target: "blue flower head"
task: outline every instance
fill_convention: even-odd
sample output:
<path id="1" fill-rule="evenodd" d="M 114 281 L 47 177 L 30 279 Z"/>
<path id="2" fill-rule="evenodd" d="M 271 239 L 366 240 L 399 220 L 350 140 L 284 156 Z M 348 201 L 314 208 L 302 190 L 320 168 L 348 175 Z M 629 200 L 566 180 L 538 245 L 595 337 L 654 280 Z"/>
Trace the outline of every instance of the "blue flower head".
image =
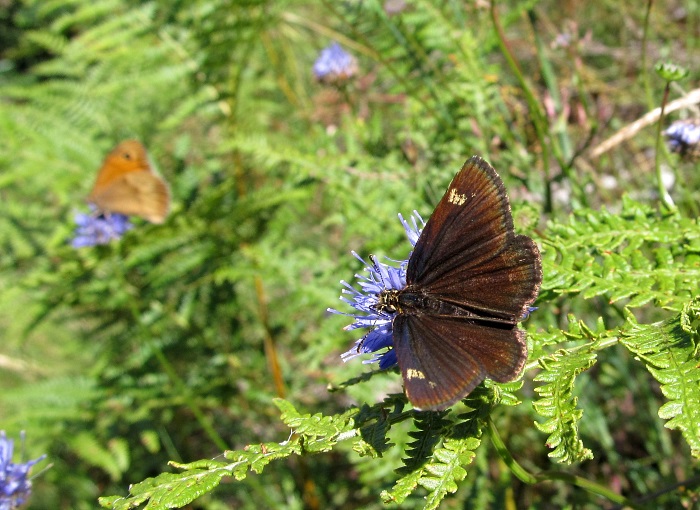
<path id="1" fill-rule="evenodd" d="M 337 82 L 346 80 L 356 74 L 358 69 L 356 59 L 342 48 L 337 42 L 333 42 L 331 45 L 323 49 L 313 66 L 313 72 L 317 79 L 329 82 Z"/>
<path id="2" fill-rule="evenodd" d="M 673 122 L 664 132 L 669 147 L 672 152 L 676 152 L 682 155 L 692 155 L 700 151 L 700 119 L 682 120 Z"/>
<path id="3" fill-rule="evenodd" d="M 75 216 L 75 221 L 77 225 L 75 236 L 71 243 L 74 248 L 85 247 L 103 244 L 108 244 L 111 240 L 121 238 L 127 231 L 133 227 L 129 220 L 128 216 L 116 213 L 112 213 L 108 215 L 96 215 L 93 210 L 92 214 L 77 213 Z"/>
<path id="4" fill-rule="evenodd" d="M 0 433 L 0 510 L 12 510 L 18 508 L 28 500 L 31 492 L 31 482 L 27 477 L 32 466 L 43 459 L 45 455 L 33 460 L 18 464 L 12 463 L 13 450 L 14 444 L 13 440 L 7 438 L 4 429 Z"/>
<path id="5" fill-rule="evenodd" d="M 377 307 L 379 296 L 383 290 L 398 290 L 406 287 L 406 268 L 409 260 L 398 262 L 398 266 L 385 264 L 371 257 L 369 264 L 353 251 L 354 256 L 364 264 L 367 275 L 356 275 L 357 281 L 355 286 L 341 280 L 344 288 L 340 299 L 355 309 L 356 313 L 345 313 L 330 308 L 328 312 L 349 316 L 355 320 L 343 329 L 352 330 L 360 328 L 371 328 L 370 332 L 355 342 L 355 346 L 340 356 L 345 362 L 362 354 L 375 353 L 373 357 L 362 362 L 367 363 L 379 362 L 379 369 L 387 369 L 397 364 L 396 354 L 393 348 L 393 340 L 392 321 L 395 314 L 384 310 L 379 311 Z M 418 213 L 414 211 L 410 224 L 399 214 L 400 219 L 412 246 L 416 244 L 425 223 Z"/>

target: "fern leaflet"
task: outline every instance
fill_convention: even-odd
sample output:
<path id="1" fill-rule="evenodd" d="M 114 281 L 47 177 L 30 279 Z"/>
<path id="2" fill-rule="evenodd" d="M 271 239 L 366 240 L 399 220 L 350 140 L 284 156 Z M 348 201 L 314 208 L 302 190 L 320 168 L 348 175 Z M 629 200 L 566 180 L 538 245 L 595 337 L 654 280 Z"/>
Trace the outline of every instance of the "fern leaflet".
<path id="1" fill-rule="evenodd" d="M 643 362 L 647 369 L 660 384 L 662 393 L 669 400 L 659 410 L 658 414 L 663 419 L 670 420 L 664 425 L 670 429 L 678 429 L 690 446 L 693 456 L 700 459 L 700 361 L 697 355 L 700 318 L 700 298 L 695 298 L 684 306 L 682 312 L 674 318 L 663 322 L 648 325 L 634 324 L 631 330 L 622 334 L 621 342 Z"/>

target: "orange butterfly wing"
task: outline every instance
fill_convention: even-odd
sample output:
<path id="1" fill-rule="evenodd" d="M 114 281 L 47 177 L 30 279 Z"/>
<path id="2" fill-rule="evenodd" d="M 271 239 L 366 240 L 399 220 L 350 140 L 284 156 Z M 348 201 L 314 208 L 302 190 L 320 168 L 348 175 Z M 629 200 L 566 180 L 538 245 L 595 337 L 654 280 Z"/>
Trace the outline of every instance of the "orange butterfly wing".
<path id="1" fill-rule="evenodd" d="M 98 173 L 96 181 L 87 200 L 96 205 L 101 212 L 108 213 L 118 213 L 139 216 L 153 223 L 163 223 L 168 214 L 170 205 L 170 196 L 168 187 L 164 180 L 153 171 L 149 163 L 146 151 L 143 145 L 135 140 L 128 140 L 121 143 L 107 155 Z"/>

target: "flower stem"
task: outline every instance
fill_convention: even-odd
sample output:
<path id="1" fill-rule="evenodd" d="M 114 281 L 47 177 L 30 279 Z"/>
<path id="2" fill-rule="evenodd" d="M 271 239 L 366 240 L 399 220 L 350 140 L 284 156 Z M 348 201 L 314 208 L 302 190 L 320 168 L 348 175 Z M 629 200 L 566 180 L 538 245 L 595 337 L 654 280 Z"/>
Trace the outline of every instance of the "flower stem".
<path id="1" fill-rule="evenodd" d="M 583 489 L 588 492 L 605 498 L 615 503 L 637 509 L 641 509 L 642 507 L 621 495 L 616 493 L 607 487 L 582 477 L 559 471 L 552 471 L 542 472 L 535 474 L 529 472 L 516 461 L 513 457 L 503 441 L 492 419 L 489 416 L 488 421 L 490 438 L 493 445 L 501 458 L 515 476 L 524 483 L 532 485 L 543 482 L 550 481 L 562 481 Z"/>
<path id="2" fill-rule="evenodd" d="M 657 189 L 659 196 L 661 202 L 668 212 L 674 212 L 676 207 L 671 197 L 666 190 L 663 182 L 660 161 L 660 154 L 662 150 L 662 146 L 661 142 L 662 138 L 662 128 L 663 124 L 665 107 L 670 93 L 670 82 L 667 80 L 661 106 L 661 111 L 659 119 L 657 123 L 656 142 L 655 151 L 656 155 L 655 160 L 655 169 Z"/>
<path id="3" fill-rule="evenodd" d="M 647 3 L 643 27 L 643 32 L 641 52 L 641 74 L 643 85 L 648 107 L 650 110 L 653 106 L 653 97 L 650 84 L 649 73 L 647 66 L 647 58 L 648 54 L 647 49 L 648 34 L 649 30 L 650 15 L 653 4 L 653 0 L 647 0 Z"/>
<path id="4" fill-rule="evenodd" d="M 500 436 L 494 423 L 490 416 L 487 419 L 491 441 L 499 455 L 504 462 L 515 476 L 524 483 L 532 485 L 537 483 L 540 481 L 538 477 L 530 473 L 515 460 Z"/>

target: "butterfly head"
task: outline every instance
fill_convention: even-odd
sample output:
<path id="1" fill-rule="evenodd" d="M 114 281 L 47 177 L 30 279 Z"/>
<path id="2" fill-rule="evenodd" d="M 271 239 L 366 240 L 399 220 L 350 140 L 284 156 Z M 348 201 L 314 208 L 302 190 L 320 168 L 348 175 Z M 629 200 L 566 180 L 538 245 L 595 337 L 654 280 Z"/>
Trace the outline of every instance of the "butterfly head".
<path id="1" fill-rule="evenodd" d="M 377 302 L 374 306 L 374 309 L 381 314 L 388 314 L 392 315 L 399 312 L 399 300 L 400 290 L 394 289 L 385 289 L 378 295 Z"/>

